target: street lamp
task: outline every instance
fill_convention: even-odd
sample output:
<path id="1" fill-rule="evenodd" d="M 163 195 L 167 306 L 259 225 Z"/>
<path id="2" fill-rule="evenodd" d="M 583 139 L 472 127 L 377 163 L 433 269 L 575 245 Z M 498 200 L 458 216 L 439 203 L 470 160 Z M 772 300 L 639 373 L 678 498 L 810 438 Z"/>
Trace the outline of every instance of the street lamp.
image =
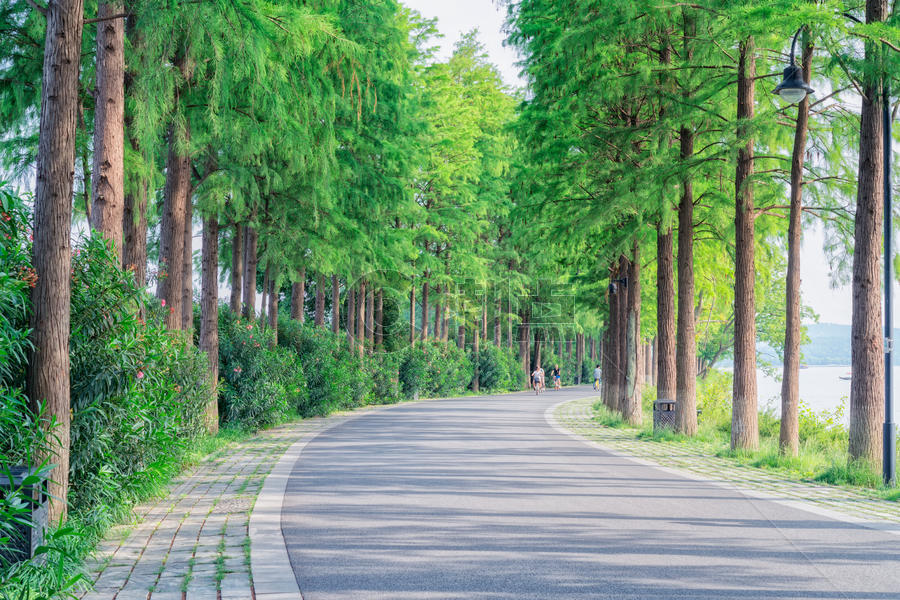
<path id="1" fill-rule="evenodd" d="M 892 208 L 891 171 L 892 143 L 889 86 L 887 79 L 882 80 L 883 106 L 884 230 L 884 295 L 885 377 L 885 419 L 883 427 L 883 482 L 889 486 L 895 485 L 895 463 L 896 453 L 895 426 L 893 420 L 892 359 L 892 296 L 891 292 L 892 274 Z M 783 72 L 783 79 L 773 91 L 790 104 L 800 102 L 809 94 L 813 93 L 813 89 L 803 80 L 802 69 L 795 64 L 795 52 L 797 40 L 805 26 L 798 29 L 792 40 L 789 63 Z"/>
<path id="2" fill-rule="evenodd" d="M 783 70 L 783 80 L 775 88 L 774 93 L 779 94 L 784 101 L 790 104 L 799 103 L 809 94 L 815 93 L 813 89 L 809 84 L 804 81 L 801 67 L 796 64 L 795 57 L 795 53 L 797 40 L 804 27 L 800 27 L 794 36 L 792 41 L 788 66 Z"/>

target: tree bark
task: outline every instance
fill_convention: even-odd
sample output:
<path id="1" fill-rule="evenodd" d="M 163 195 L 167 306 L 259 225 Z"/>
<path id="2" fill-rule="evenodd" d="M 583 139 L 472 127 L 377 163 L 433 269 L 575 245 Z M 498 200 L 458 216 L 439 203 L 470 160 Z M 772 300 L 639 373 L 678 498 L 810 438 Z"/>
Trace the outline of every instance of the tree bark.
<path id="1" fill-rule="evenodd" d="M 884 163 L 881 83 L 873 76 L 864 82 L 860 126 L 860 141 L 857 198 L 854 238 L 851 337 L 851 353 L 852 375 L 850 400 L 849 455 L 851 461 L 860 461 L 876 465 L 882 461 L 882 425 L 884 418 L 884 334 L 881 305 L 881 278 L 880 267 L 883 217 L 884 185 L 883 173 Z M 866 22 L 871 23 L 885 20 L 888 13 L 888 0 L 866 0 Z M 876 43 L 868 42 L 865 47 L 866 62 L 875 65 L 881 50 Z"/>
<path id="2" fill-rule="evenodd" d="M 255 318 L 257 262 L 258 262 L 257 252 L 258 234 L 252 226 L 244 225 L 243 284 L 243 298 L 242 315 L 246 318 Z"/>
<path id="3" fill-rule="evenodd" d="M 292 283 L 291 294 L 291 319 L 303 323 L 305 320 L 305 287 L 306 273 L 305 267 L 300 270 L 298 280 Z"/>
<path id="4" fill-rule="evenodd" d="M 190 344 L 193 340 L 193 283 L 192 242 L 193 238 L 192 223 L 193 214 L 191 196 L 189 191 L 185 205 L 185 219 L 183 247 L 182 305 L 181 322 L 181 329 L 189 334 L 185 337 Z"/>
<path id="5" fill-rule="evenodd" d="M 347 299 L 347 311 L 346 328 L 348 341 L 351 352 L 355 349 L 356 338 L 355 334 L 356 320 L 356 290 L 348 286 Z"/>
<path id="6" fill-rule="evenodd" d="M 148 189 L 146 181 L 141 180 L 138 184 L 138 191 L 134 194 L 126 194 L 124 199 L 123 220 L 122 264 L 124 269 L 132 271 L 137 286 L 142 288 L 146 286 L 147 256 L 147 230 L 148 226 L 147 215 Z"/>
<path id="7" fill-rule="evenodd" d="M 162 218 L 160 226 L 159 252 L 160 256 L 157 297 L 166 301 L 168 310 L 165 323 L 170 330 L 179 330 L 182 326 L 182 312 L 184 279 L 184 232 L 187 206 L 190 194 L 190 157 L 181 154 L 178 150 L 178 136 L 189 138 L 191 132 L 186 128 L 181 132 L 173 129 L 170 135 L 169 150 L 166 168 L 166 180 Z"/>
<path id="8" fill-rule="evenodd" d="M 218 246 L 219 224 L 216 216 L 212 215 L 204 219 L 202 250 L 201 279 L 201 316 L 199 338 L 199 349 L 207 354 L 208 362 L 208 370 L 211 394 L 207 404 L 206 421 L 208 433 L 215 434 L 218 430 L 218 410 L 217 391 L 219 358 L 218 353 Z"/>
<path id="9" fill-rule="evenodd" d="M 331 317 L 332 332 L 337 335 L 340 330 L 340 282 L 338 277 L 336 274 L 332 274 L 332 319 Z"/>
<path id="10" fill-rule="evenodd" d="M 383 289 L 378 289 L 375 307 L 375 347 L 378 352 L 383 351 L 384 339 L 384 334 L 383 319 L 384 315 L 383 310 Z"/>
<path id="11" fill-rule="evenodd" d="M 519 347 L 519 359 L 524 377 L 525 389 L 530 388 L 531 376 L 531 371 L 529 362 L 530 358 L 530 352 L 528 346 L 528 328 L 527 313 L 525 309 L 521 308 L 519 310 L 520 322 L 518 327 Z"/>
<path id="12" fill-rule="evenodd" d="M 673 229 L 659 224 L 657 228 L 657 318 L 656 353 L 655 351 L 657 399 L 675 400 L 676 396 L 676 349 L 673 250 Z"/>
<path id="13" fill-rule="evenodd" d="M 374 290 L 374 286 L 369 286 L 366 298 L 366 337 L 367 349 L 370 355 L 374 349 L 374 312 L 375 304 L 374 300 L 375 296 Z"/>
<path id="14" fill-rule="evenodd" d="M 494 318 L 494 345 L 499 348 L 502 344 L 501 324 L 502 306 L 502 297 L 498 295 L 496 302 L 496 312 Z"/>
<path id="15" fill-rule="evenodd" d="M 278 335 L 278 310 L 279 302 L 277 281 L 278 275 L 277 271 L 273 270 L 270 274 L 268 286 L 268 325 L 272 333 L 273 346 L 277 345 Z"/>
<path id="16" fill-rule="evenodd" d="M 691 436 L 697 433 L 696 394 L 697 360 L 694 306 L 693 238 L 693 185 L 692 176 L 685 166 L 678 212 L 677 289 L 676 374 L 676 431 Z M 693 59 L 693 44 L 697 32 L 696 23 L 690 8 L 682 8 L 684 32 L 683 60 L 689 64 Z M 692 127 L 685 125 L 680 128 L 680 158 L 684 165 L 693 159 L 695 134 Z M 687 98 L 690 94 L 690 89 L 683 89 L 682 94 Z"/>
<path id="17" fill-rule="evenodd" d="M 477 323 L 474 328 L 473 345 L 473 355 L 474 371 L 472 385 L 473 392 L 480 392 L 480 386 L 479 358 L 480 348 L 480 329 Z"/>
<path id="18" fill-rule="evenodd" d="M 409 320 L 410 324 L 409 337 L 409 341 L 410 347 L 414 347 L 416 338 L 416 312 L 415 289 L 414 283 L 410 286 L 409 298 L 410 306 L 409 304 L 410 315 Z"/>
<path id="19" fill-rule="evenodd" d="M 791 166 L 790 210 L 788 234 L 788 263 L 786 279 L 786 320 L 782 387 L 781 394 L 782 402 L 779 441 L 781 454 L 797 456 L 799 449 L 799 385 L 801 284 L 800 275 L 800 251 L 802 240 L 802 185 L 806 143 L 808 129 L 809 99 L 808 95 L 799 104 L 796 124 Z M 804 81 L 810 81 L 813 48 L 805 31 L 802 58 L 802 69 Z"/>
<path id="20" fill-rule="evenodd" d="M 464 322 L 460 322 L 458 326 L 457 337 L 457 345 L 459 349 L 465 349 L 465 327 Z"/>
<path id="21" fill-rule="evenodd" d="M 427 340 L 428 334 L 428 330 L 429 316 L 428 312 L 429 298 L 429 283 L 428 279 L 425 279 L 422 285 L 422 321 L 421 338 L 423 341 Z"/>
<path id="22" fill-rule="evenodd" d="M 441 313 L 443 300 L 441 296 L 441 287 L 437 286 L 435 289 L 435 294 L 436 298 L 434 304 L 434 337 L 439 340 L 441 339 Z"/>
<path id="23" fill-rule="evenodd" d="M 244 228 L 239 224 L 235 224 L 233 228 L 232 249 L 231 280 L 231 285 L 229 306 L 233 314 L 238 315 L 241 309 L 242 279 L 243 270 L 244 242 Z"/>
<path id="24" fill-rule="evenodd" d="M 637 425 L 642 424 L 642 387 L 640 363 L 640 310 L 641 298 L 640 275 L 640 250 L 636 240 L 633 244 L 632 259 L 628 262 L 627 279 L 626 316 L 625 320 L 626 336 L 625 385 L 623 409 L 623 416 L 628 424 Z"/>
<path id="25" fill-rule="evenodd" d="M 576 336 L 576 345 L 575 349 L 576 363 L 575 369 L 576 369 L 574 380 L 579 386 L 582 382 L 582 366 L 584 359 L 584 348 L 585 342 L 583 334 L 578 333 Z M 571 357 L 571 347 L 569 351 Z"/>
<path id="26" fill-rule="evenodd" d="M 316 283 L 315 310 L 314 323 L 316 327 L 324 327 L 325 297 L 325 278 L 322 273 L 318 273 Z"/>
<path id="27" fill-rule="evenodd" d="M 268 266 L 265 267 L 262 285 L 262 294 L 259 317 L 259 327 L 263 329 L 266 327 L 267 323 L 267 317 L 266 319 L 268 305 L 267 300 L 269 288 L 270 270 Z"/>
<path id="28" fill-rule="evenodd" d="M 74 174 L 76 114 L 78 107 L 78 86 L 83 20 L 83 0 L 58 0 L 47 5 L 34 209 L 32 262 L 37 278 L 32 294 L 31 340 L 34 348 L 28 366 L 28 395 L 35 413 L 40 403 L 46 403 L 46 419 L 56 419 L 57 426 L 48 438 L 50 444 L 48 461 L 56 465 L 49 478 L 49 523 L 66 519 L 69 469 L 70 417 L 69 340 L 70 331 L 71 207 Z M 49 421 L 40 424 L 46 428 Z"/>
<path id="29" fill-rule="evenodd" d="M 365 280 L 361 280 L 359 286 L 357 297 L 358 302 L 357 309 L 357 327 L 356 331 L 357 349 L 359 357 L 362 358 L 364 354 L 366 339 L 365 327 L 366 297 L 366 289 L 367 285 Z"/>
<path id="30" fill-rule="evenodd" d="M 481 338 L 487 341 L 488 337 L 488 329 L 487 325 L 488 321 L 487 308 L 487 296 L 485 295 L 482 299 L 481 333 Z"/>
<path id="31" fill-rule="evenodd" d="M 124 200 L 124 87 L 125 83 L 124 40 L 124 19 L 111 17 L 122 12 L 121 2 L 99 2 L 98 9 L 98 18 L 107 20 L 98 22 L 96 36 L 96 88 L 94 120 L 92 197 L 93 204 L 90 216 L 91 226 L 112 242 L 121 264 L 123 252 Z"/>
<path id="32" fill-rule="evenodd" d="M 747 122 L 754 116 L 755 68 L 755 50 L 753 38 L 749 37 L 739 44 L 737 120 L 737 138 L 745 141 L 738 151 L 735 184 L 735 292 L 734 296 L 735 334 L 731 449 L 754 449 L 758 447 L 758 418 L 756 373 L 755 274 L 754 267 L 755 251 L 754 202 L 751 178 L 753 171 L 753 141 L 747 128 Z"/>

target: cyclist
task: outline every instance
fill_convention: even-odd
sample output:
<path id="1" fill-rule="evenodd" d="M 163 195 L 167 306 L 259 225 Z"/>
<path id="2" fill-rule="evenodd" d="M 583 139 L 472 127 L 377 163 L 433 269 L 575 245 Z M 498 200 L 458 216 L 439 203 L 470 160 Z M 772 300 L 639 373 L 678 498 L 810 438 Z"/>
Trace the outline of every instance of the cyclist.
<path id="1" fill-rule="evenodd" d="M 541 389 L 541 370 L 538 365 L 534 370 L 531 375 L 532 385 L 536 395 L 540 393 Z"/>
<path id="2" fill-rule="evenodd" d="M 594 377 L 593 390 L 600 390 L 600 382 L 602 371 L 598 363 L 595 368 L 593 373 Z"/>

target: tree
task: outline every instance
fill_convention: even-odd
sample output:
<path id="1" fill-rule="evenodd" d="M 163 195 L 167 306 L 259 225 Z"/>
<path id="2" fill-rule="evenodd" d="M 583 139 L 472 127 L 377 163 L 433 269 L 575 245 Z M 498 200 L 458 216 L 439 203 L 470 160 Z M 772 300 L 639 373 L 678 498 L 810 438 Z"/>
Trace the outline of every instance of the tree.
<path id="1" fill-rule="evenodd" d="M 63 0 L 47 5 L 38 150 L 37 154 L 34 217 L 33 265 L 37 278 L 32 297 L 33 310 L 31 339 L 35 350 L 29 362 L 28 394 L 36 414 L 40 405 L 46 405 L 47 428 L 55 423 L 51 438 L 51 461 L 56 465 L 51 473 L 48 488 L 50 499 L 48 518 L 51 523 L 66 519 L 69 470 L 69 449 L 70 421 L 69 390 L 70 266 L 71 255 L 70 238 L 71 208 L 75 151 L 75 123 L 78 100 L 78 81 L 83 21 L 83 2 L 79 0 Z"/>

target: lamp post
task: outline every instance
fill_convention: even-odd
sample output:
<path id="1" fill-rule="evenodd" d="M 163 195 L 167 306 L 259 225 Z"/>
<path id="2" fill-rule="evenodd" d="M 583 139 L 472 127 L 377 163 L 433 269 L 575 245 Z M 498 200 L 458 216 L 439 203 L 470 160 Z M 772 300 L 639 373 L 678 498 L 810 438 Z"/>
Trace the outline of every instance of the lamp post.
<path id="1" fill-rule="evenodd" d="M 883 426 L 883 481 L 888 487 L 895 484 L 895 460 L 896 454 L 895 425 L 893 421 L 892 360 L 892 272 L 892 213 L 891 170 L 892 144 L 890 102 L 888 79 L 882 81 L 883 124 L 884 214 L 884 322 L 885 364 L 885 418 Z M 795 64 L 795 52 L 797 40 L 805 26 L 797 30 L 792 40 L 789 63 L 783 72 L 783 79 L 774 90 L 787 103 L 798 103 L 814 91 L 803 79 L 801 68 Z"/>

